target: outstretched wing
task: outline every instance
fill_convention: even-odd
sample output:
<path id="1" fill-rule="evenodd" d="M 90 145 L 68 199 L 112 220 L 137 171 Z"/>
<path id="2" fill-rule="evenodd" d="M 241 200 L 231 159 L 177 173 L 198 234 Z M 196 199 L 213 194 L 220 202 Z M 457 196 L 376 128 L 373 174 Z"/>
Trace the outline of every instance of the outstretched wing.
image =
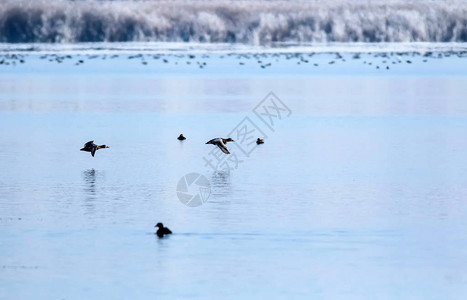
<path id="1" fill-rule="evenodd" d="M 219 139 L 220 138 L 216 138 L 212 139 L 205 143 L 208 144 L 216 144 Z"/>
<path id="2" fill-rule="evenodd" d="M 87 142 L 84 146 L 84 148 L 89 147 L 93 145 L 94 141 L 91 141 Z"/>
<path id="3" fill-rule="evenodd" d="M 222 151 L 223 152 L 226 154 L 230 154 L 230 153 L 223 142 L 221 141 L 220 141 L 216 143 L 217 145 Z"/>
<path id="4" fill-rule="evenodd" d="M 91 153 L 94 158 L 94 155 L 97 149 L 98 148 L 94 146 L 94 147 L 91 148 Z"/>

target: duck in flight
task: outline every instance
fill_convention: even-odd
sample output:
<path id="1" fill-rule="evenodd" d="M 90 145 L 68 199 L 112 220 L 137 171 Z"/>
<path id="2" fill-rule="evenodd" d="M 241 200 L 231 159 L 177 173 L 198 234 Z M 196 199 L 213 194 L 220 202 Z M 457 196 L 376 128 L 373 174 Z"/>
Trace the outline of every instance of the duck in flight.
<path id="1" fill-rule="evenodd" d="M 225 144 L 228 142 L 233 142 L 233 139 L 229 138 L 225 139 L 221 138 L 215 138 L 205 143 L 208 144 L 212 144 L 217 146 L 226 154 L 230 154 L 230 153 L 227 148 Z"/>
<path id="2" fill-rule="evenodd" d="M 94 141 L 90 141 L 86 143 L 82 149 L 79 150 L 82 151 L 91 152 L 91 155 L 94 157 L 96 151 L 100 149 L 106 148 L 110 148 L 106 145 L 101 145 L 99 146 L 94 143 Z"/>
<path id="3" fill-rule="evenodd" d="M 186 137 L 183 136 L 183 134 L 180 134 L 180 135 L 177 139 L 181 141 L 184 140 L 186 140 Z"/>
<path id="4" fill-rule="evenodd" d="M 153 227 L 157 227 L 158 229 L 156 233 L 159 238 L 161 238 L 165 235 L 170 234 L 172 234 L 172 232 L 169 228 L 165 227 L 164 227 L 162 223 L 156 223 L 158 224 Z"/>
<path id="5" fill-rule="evenodd" d="M 264 140 L 259 138 L 257 138 L 256 144 L 259 145 L 260 144 L 264 144 Z"/>

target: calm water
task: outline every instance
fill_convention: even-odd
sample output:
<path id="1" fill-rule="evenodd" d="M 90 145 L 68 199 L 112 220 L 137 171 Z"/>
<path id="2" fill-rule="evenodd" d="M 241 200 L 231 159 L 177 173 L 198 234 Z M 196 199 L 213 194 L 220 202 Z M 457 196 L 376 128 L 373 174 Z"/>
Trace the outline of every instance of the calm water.
<path id="1" fill-rule="evenodd" d="M 344 53 L 345 62 L 334 54 L 303 56 L 307 63 L 296 57 L 274 56 L 239 58 L 235 55 L 164 56 L 127 59 L 136 53 L 121 53 L 115 58 L 74 54 L 60 63 L 50 62 L 39 53 L 31 53 L 15 65 L 0 66 L 0 260 L 0 299 L 151 298 L 272 298 L 465 299 L 467 292 L 467 139 L 467 58 L 449 57 L 438 58 L 408 55 L 381 57 L 363 53 L 360 60 Z M 214 147 L 203 143 L 214 137 L 225 136 L 247 116 L 269 137 L 231 172 L 212 172 L 202 160 Z M 191 172 L 201 173 L 211 181 L 211 196 L 204 205 L 194 208 L 183 205 L 177 198 L 176 187 L 180 177 Z M 272 90 L 293 112 L 276 123 L 272 132 L 251 110 Z M 98 151 L 94 157 L 78 150 L 90 139 L 111 148 Z M 155 238 L 153 225 L 162 221 L 176 234 L 164 239 Z M 234 144 L 227 145 L 233 154 L 242 154 Z M 176 138 L 181 132 L 189 139 L 181 143 Z"/>

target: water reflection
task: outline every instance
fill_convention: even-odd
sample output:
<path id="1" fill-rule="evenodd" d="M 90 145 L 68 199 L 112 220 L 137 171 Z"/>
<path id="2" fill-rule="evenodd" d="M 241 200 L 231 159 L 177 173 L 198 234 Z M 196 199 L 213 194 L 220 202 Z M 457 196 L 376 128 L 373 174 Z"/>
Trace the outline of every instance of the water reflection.
<path id="1" fill-rule="evenodd" d="M 221 198 L 229 196 L 231 193 L 232 185 L 231 187 L 230 173 L 227 169 L 226 171 L 222 170 L 224 171 L 217 171 L 213 173 L 212 174 L 210 178 L 211 188 L 211 197 L 216 198 Z"/>
<path id="2" fill-rule="evenodd" d="M 98 190 L 100 178 L 101 178 L 105 175 L 102 171 L 98 171 L 94 169 L 89 169 L 82 172 L 83 176 L 83 180 L 84 182 L 83 187 L 84 195 L 86 196 L 84 200 L 84 205 L 86 208 L 86 213 L 92 213 L 95 209 L 95 201 L 98 195 Z"/>

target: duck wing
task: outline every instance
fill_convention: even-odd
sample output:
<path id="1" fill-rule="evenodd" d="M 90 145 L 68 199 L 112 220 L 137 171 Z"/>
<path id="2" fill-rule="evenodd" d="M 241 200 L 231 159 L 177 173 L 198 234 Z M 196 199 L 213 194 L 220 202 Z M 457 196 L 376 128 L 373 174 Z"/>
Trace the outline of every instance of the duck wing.
<path id="1" fill-rule="evenodd" d="M 219 143 L 220 139 L 221 138 L 216 138 L 212 139 L 205 143 L 208 144 L 212 144 L 216 145 L 218 141 Z"/>
<path id="2" fill-rule="evenodd" d="M 216 144 L 222 151 L 223 152 L 226 154 L 230 154 L 229 150 L 226 148 L 225 144 L 221 141 L 217 141 Z"/>
<path id="3" fill-rule="evenodd" d="M 91 146 L 94 144 L 94 141 L 90 141 L 84 144 L 84 148 Z"/>
<path id="4" fill-rule="evenodd" d="M 90 151 L 91 149 L 91 154 L 94 158 L 95 153 L 97 149 L 97 147 L 95 146 L 89 146 L 91 147 Z"/>

